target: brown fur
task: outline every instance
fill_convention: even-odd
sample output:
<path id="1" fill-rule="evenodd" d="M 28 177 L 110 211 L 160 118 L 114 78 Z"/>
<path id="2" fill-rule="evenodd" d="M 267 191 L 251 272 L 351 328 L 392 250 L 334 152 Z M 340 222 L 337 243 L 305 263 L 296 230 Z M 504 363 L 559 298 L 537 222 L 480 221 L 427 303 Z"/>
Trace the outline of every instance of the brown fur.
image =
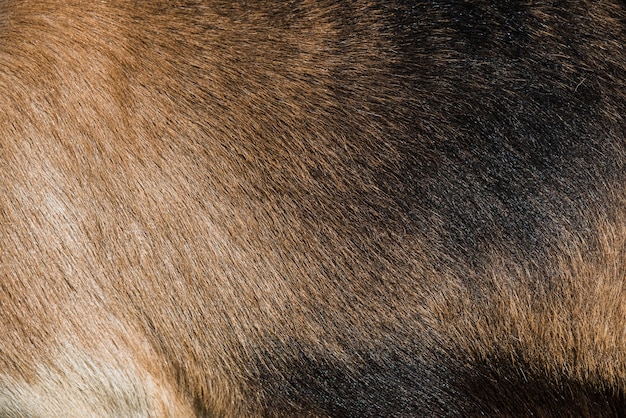
<path id="1" fill-rule="evenodd" d="M 314 416 L 623 415 L 626 410 L 626 234 L 625 221 L 626 8 L 623 2 L 564 1 L 529 4 L 520 2 L 402 1 L 30 1 L 0 1 L 0 416 Z"/>

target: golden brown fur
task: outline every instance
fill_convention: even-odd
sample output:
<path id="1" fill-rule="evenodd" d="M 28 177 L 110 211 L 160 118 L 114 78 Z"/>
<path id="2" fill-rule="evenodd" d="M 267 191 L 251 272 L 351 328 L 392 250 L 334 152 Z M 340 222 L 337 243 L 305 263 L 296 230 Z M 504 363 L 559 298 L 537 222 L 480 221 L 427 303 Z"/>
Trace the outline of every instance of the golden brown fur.
<path id="1" fill-rule="evenodd" d="M 517 2 L 397 1 L 18 1 L 4 0 L 0 10 L 0 416 L 432 416 L 505 415 L 574 416 L 623 415 L 626 410 L 626 228 L 625 219 L 626 5 L 618 1 Z"/>

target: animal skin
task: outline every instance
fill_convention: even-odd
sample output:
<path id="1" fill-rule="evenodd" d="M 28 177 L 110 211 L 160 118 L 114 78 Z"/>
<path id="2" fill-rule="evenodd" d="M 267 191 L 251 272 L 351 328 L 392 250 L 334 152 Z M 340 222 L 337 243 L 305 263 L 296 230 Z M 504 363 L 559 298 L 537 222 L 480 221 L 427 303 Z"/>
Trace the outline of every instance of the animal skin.
<path id="1" fill-rule="evenodd" d="M 0 417 L 196 417 L 626 416 L 626 3 L 622 0 L 379 0 L 170 0 L 0 0 Z"/>

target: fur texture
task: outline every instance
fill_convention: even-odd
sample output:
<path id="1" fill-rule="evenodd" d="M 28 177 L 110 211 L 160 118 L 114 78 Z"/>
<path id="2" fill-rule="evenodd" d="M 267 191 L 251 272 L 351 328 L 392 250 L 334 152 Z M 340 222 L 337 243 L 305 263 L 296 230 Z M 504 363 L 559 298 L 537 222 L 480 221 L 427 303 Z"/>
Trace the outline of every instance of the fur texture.
<path id="1" fill-rule="evenodd" d="M 626 410 L 626 4 L 622 1 L 301 0 L 283 1 L 190 0 L 154 1 L 0 0 L 0 415 L 8 417 L 234 416 L 621 416 Z"/>

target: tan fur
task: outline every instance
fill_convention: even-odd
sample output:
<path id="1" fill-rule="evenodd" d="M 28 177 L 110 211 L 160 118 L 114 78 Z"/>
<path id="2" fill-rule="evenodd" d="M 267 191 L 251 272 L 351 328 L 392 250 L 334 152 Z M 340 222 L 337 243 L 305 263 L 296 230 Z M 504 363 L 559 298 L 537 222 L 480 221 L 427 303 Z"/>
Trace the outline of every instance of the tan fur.
<path id="1" fill-rule="evenodd" d="M 433 76 L 424 87 L 413 87 L 400 76 L 390 76 L 402 62 L 395 36 L 383 20 L 383 8 L 366 1 L 318 5 L 315 1 L 290 2 L 0 1 L 0 416 L 42 416 L 338 416 L 343 412 L 291 395 L 291 357 L 345 369 L 351 377 L 367 369 L 386 346 L 401 364 L 445 365 L 452 397 L 462 398 L 464 381 L 454 381 L 456 367 L 479 371 L 483 363 L 499 362 L 562 386 L 571 381 L 626 394 L 626 327 L 624 190 L 610 182 L 584 218 L 586 229 L 550 206 L 545 213 L 560 230 L 537 258 L 522 256 L 495 226 L 475 265 L 439 243 L 437 231 L 447 231 L 444 211 L 424 221 L 436 232 L 421 232 L 410 212 L 397 202 L 396 170 L 406 152 L 393 141 L 410 130 L 403 123 L 419 124 L 416 143 L 451 140 L 461 128 L 436 125 L 429 103 L 453 90 L 454 82 Z M 593 84 L 605 94 L 604 115 L 592 121 L 623 142 L 623 80 L 606 70 L 604 77 L 586 81 L 576 74 L 564 88 L 570 91 Z M 588 62 L 603 62 L 605 51 L 620 50 L 618 30 L 624 7 L 598 4 L 585 17 L 594 25 L 605 28 L 604 40 L 582 47 Z M 456 407 L 458 414 L 511 413 L 501 407 L 469 402 Z M 436 64 L 453 65 L 461 59 L 453 50 L 425 52 Z M 413 414 L 457 415 L 431 399 Z M 532 17 L 552 25 L 553 15 L 539 6 Z M 528 199 L 551 201 L 543 194 L 559 188 L 551 183 Z M 539 406 L 518 413 L 549 415 L 555 412 Z M 580 412 L 594 416 L 594 403 L 581 400 Z M 287 380 L 285 396 L 269 386 Z M 621 72 L 626 59 L 611 52 Z M 428 159 L 427 145 L 415 155 Z M 539 42 L 549 33 L 533 32 Z M 446 40 L 454 35 L 434 32 Z"/>

